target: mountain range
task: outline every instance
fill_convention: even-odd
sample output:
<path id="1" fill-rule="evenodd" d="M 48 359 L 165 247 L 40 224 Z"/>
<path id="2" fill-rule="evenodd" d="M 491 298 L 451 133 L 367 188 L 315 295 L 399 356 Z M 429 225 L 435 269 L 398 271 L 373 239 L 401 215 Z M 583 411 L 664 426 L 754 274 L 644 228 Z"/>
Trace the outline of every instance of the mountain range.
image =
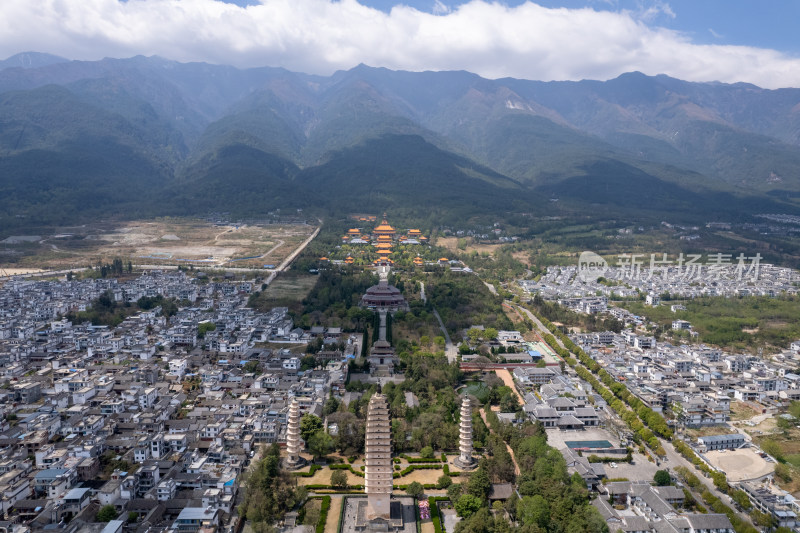
<path id="1" fill-rule="evenodd" d="M 800 89 L 767 90 L 748 84 L 697 83 L 633 72 L 608 81 L 548 82 L 513 79 L 488 80 L 467 72 L 402 72 L 362 65 L 327 76 L 306 75 L 279 68 L 244 69 L 200 63 L 181 63 L 157 57 L 74 61 L 29 51 L 0 62 L 0 229 L 35 223 L 71 223 L 87 217 L 200 214 L 218 210 L 252 216 L 274 208 L 325 211 L 402 209 L 453 219 L 483 213 L 525 212 L 547 214 L 582 213 L 655 220 L 667 214 L 689 220 L 729 220 L 759 213 L 798 213 L 800 209 Z"/>

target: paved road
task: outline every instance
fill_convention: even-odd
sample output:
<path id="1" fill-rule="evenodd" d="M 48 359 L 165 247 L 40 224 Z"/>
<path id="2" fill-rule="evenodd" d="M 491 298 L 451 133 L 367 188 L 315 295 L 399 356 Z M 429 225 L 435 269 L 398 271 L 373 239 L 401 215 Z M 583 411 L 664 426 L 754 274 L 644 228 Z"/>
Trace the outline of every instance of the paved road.
<path id="1" fill-rule="evenodd" d="M 449 335 L 438 312 L 434 308 L 433 312 L 438 322 L 439 322 L 440 328 L 443 333 L 446 342 L 445 351 L 449 363 L 453 363 L 457 362 L 458 352 L 457 347 L 453 344 Z"/>
<path id="2" fill-rule="evenodd" d="M 19 274 L 4 276 L 0 276 L 0 281 L 9 280 L 16 278 L 31 279 L 29 278 L 48 277 L 64 275 L 70 272 L 76 273 L 87 270 L 86 266 L 79 268 L 74 268 L 68 269 L 33 272 L 25 274 Z"/>

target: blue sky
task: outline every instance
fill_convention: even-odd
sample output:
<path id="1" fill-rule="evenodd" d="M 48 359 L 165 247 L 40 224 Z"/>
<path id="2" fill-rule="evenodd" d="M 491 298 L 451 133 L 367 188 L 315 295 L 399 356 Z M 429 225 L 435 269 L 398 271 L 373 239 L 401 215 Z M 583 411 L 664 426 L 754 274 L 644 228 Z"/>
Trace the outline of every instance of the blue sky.
<path id="1" fill-rule="evenodd" d="M 664 74 L 691 81 L 749 82 L 767 88 L 800 87 L 800 39 L 794 36 L 800 16 L 800 0 L 535 0 L 407 0 L 401 3 L 389 0 L 4 0 L 0 1 L 0 59 L 24 51 L 46 52 L 73 59 L 156 55 L 180 61 L 203 61 L 240 67 L 273 66 L 322 75 L 364 64 L 402 70 L 467 70 L 489 78 L 510 77 L 544 80 L 608 79 L 636 70 L 652 75 Z"/>

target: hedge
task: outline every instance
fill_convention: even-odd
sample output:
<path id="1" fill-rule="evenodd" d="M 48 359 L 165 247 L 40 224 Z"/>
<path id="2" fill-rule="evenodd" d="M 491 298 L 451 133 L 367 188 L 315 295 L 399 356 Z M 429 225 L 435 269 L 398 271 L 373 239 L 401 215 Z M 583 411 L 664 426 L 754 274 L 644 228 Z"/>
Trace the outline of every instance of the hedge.
<path id="1" fill-rule="evenodd" d="M 322 499 L 320 517 L 316 527 L 316 533 L 324 533 L 325 526 L 329 509 L 331 504 L 331 496 L 324 496 Z"/>
<path id="2" fill-rule="evenodd" d="M 329 491 L 334 494 L 361 494 L 364 489 L 364 485 L 348 485 L 347 489 L 342 489 L 331 485 L 321 484 L 310 484 L 304 486 L 306 489 L 314 491 Z"/>
<path id="3" fill-rule="evenodd" d="M 321 466 L 317 465 L 311 465 L 310 470 L 307 472 L 295 472 L 294 475 L 300 477 L 313 477 L 313 476 L 316 472 L 322 468 Z"/>
<path id="4" fill-rule="evenodd" d="M 434 526 L 434 533 L 443 533 L 441 522 L 441 518 L 439 512 L 438 506 L 436 504 L 437 501 L 444 501 L 450 499 L 446 497 L 428 497 L 431 519 Z"/>
<path id="5" fill-rule="evenodd" d="M 625 463 L 630 463 L 632 460 L 631 452 L 628 452 L 628 454 L 622 458 L 614 457 L 601 457 L 593 454 L 587 457 L 588 463 L 610 463 L 614 462 Z"/>
<path id="6" fill-rule="evenodd" d="M 416 470 L 427 469 L 441 469 L 443 468 L 441 464 L 417 464 L 415 465 L 410 465 L 405 468 L 399 472 L 393 472 L 393 477 L 396 478 L 402 477 Z"/>
<path id="7" fill-rule="evenodd" d="M 453 477 L 459 476 L 462 472 L 451 472 L 449 468 L 449 464 L 445 463 L 443 466 L 443 473 L 448 476 Z"/>
<path id="8" fill-rule="evenodd" d="M 348 470 L 355 475 L 363 478 L 365 474 L 362 471 L 353 469 L 352 465 L 346 464 L 333 464 L 328 466 L 332 470 Z"/>
<path id="9" fill-rule="evenodd" d="M 400 456 L 409 463 L 439 463 L 441 459 L 435 458 L 420 458 L 410 457 L 404 454 Z"/>
<path id="10" fill-rule="evenodd" d="M 422 484 L 423 488 L 427 490 L 436 489 L 436 484 L 426 483 L 427 484 Z M 393 485 L 393 489 L 402 490 L 406 490 L 408 487 L 408 485 Z"/>

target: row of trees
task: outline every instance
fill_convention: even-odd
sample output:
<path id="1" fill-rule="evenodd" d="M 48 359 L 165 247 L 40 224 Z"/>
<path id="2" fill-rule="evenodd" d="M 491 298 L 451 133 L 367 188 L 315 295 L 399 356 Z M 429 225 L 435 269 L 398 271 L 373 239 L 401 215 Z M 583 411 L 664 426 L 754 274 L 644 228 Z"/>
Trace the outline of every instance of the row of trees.
<path id="1" fill-rule="evenodd" d="M 560 348 L 552 334 L 546 334 L 545 339 L 571 366 L 576 367 L 576 361 L 570 356 L 570 352 L 576 355 L 584 369 L 592 373 L 583 372 L 596 382 L 598 381 L 591 374 L 597 375 L 614 396 L 626 404 L 634 411 L 635 415 L 649 430 L 644 432 L 636 430 L 648 445 L 656 435 L 671 440 L 673 433 L 663 417 L 645 405 L 622 384 L 616 381 L 611 375 L 574 343 L 562 332 L 554 328 L 548 320 L 542 319 L 543 325 L 557 334 L 565 348 Z M 612 400 L 604 398 L 611 406 L 614 397 L 608 397 Z M 585 377 L 593 386 L 596 384 Z M 603 393 L 599 389 L 597 393 Z"/>
<path id="2" fill-rule="evenodd" d="M 663 417 L 647 407 L 622 384 L 618 382 L 559 330 L 554 330 L 545 318 L 542 323 L 558 335 L 565 348 L 558 347 L 555 338 L 549 334 L 544 339 L 561 354 L 583 379 L 590 383 L 604 399 L 634 431 L 637 436 L 643 440 L 659 455 L 664 455 L 664 450 L 656 434 L 671 441 L 676 451 L 693 463 L 699 469 L 707 473 L 719 490 L 730 495 L 737 502 L 746 499 L 746 494 L 738 490 L 732 490 L 728 483 L 725 473 L 713 470 L 700 459 L 688 445 L 676 438 Z M 716 512 L 727 515 L 737 533 L 753 533 L 757 531 L 747 521 L 743 520 L 731 509 L 705 488 L 701 496 Z M 694 488 L 701 487 L 699 479 L 690 474 L 692 478 L 684 475 L 685 479 L 697 480 Z M 604 387 L 593 374 L 598 375 L 609 388 Z M 570 350 L 580 359 L 579 363 L 569 355 Z"/>

